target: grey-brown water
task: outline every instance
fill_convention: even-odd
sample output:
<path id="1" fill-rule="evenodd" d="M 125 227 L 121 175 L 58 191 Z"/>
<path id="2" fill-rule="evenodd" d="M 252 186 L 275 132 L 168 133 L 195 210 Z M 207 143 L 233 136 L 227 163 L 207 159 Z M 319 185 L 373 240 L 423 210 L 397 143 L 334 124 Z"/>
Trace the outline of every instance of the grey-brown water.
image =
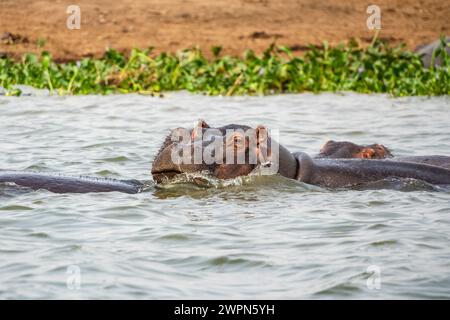
<path id="1" fill-rule="evenodd" d="M 45 191 L 34 192 L 9 185 L 0 186 L 0 298 L 194 298 L 314 298 L 450 298 L 450 190 L 443 188 L 434 188 L 414 181 L 392 182 L 393 188 L 381 189 L 376 186 L 361 190 L 327 190 L 276 177 L 238 179 L 208 187 L 180 184 L 159 188 L 150 185 L 148 192 L 134 195 L 116 193 L 98 194 L 55 194 Z M 333 94 L 222 98 L 173 93 L 162 99 L 135 95 L 64 97 L 34 96 L 16 98 L 0 97 L 0 169 L 25 169 L 130 179 L 151 180 L 150 172 L 151 162 L 168 130 L 180 126 L 190 126 L 200 117 L 215 125 L 228 123 L 263 124 L 280 131 L 280 141 L 291 150 L 315 154 L 327 139 L 348 140 L 360 143 L 382 143 L 392 148 L 397 155 L 450 154 L 450 97 L 393 99 L 382 95 Z"/>

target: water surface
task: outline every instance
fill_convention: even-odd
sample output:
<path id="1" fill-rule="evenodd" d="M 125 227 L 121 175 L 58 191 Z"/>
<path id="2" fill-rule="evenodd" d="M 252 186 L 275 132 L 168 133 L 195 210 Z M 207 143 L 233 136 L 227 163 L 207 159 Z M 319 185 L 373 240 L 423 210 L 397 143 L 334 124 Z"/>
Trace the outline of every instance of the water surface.
<path id="1" fill-rule="evenodd" d="M 287 299 L 388 298 L 450 298 L 450 190 L 444 189 L 431 190 L 416 185 L 387 189 L 331 191 L 280 178 L 261 177 L 256 179 L 239 179 L 227 185 L 205 188 L 181 184 L 162 189 L 152 187 L 146 192 L 134 195 L 116 193 L 92 194 L 55 194 L 45 191 L 32 192 L 9 185 L 0 185 L 0 298 L 67 298 L 136 299 L 189 298 L 283 298 Z M 381 143 L 391 147 L 396 155 L 450 154 L 450 97 L 392 99 L 383 95 L 332 94 L 228 98 L 172 93 L 162 99 L 136 95 L 64 97 L 48 96 L 0 97 L 0 169 L 24 169 L 119 178 L 149 180 L 152 160 L 169 128 L 191 125 L 201 117 L 212 125 L 235 123 L 254 125 L 263 124 L 280 131 L 280 142 L 291 150 L 315 154 L 328 139 L 349 140 L 358 143 Z"/>

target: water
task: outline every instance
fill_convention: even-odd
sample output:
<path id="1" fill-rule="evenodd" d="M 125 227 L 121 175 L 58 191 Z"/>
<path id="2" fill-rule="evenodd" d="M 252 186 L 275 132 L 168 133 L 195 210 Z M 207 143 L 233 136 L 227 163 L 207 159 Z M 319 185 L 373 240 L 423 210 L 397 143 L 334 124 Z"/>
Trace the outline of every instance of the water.
<path id="1" fill-rule="evenodd" d="M 281 178 L 262 177 L 253 179 L 239 179 L 230 184 L 206 188 L 183 184 L 161 189 L 154 187 L 142 194 L 55 194 L 45 191 L 32 192 L 10 186 L 0 186 L 0 298 L 100 298 L 104 299 L 149 298 L 212 298 L 360 299 L 369 298 L 450 298 L 450 192 L 446 189 L 435 191 L 413 186 L 400 190 L 391 189 L 347 190 L 331 191 Z M 150 180 L 151 162 L 168 130 L 180 126 L 191 126 L 199 117 L 214 125 L 238 123 L 253 125 L 262 124 L 280 131 L 280 141 L 291 150 L 315 154 L 327 139 L 348 140 L 358 143 L 382 143 L 392 148 L 397 155 L 450 154 L 450 97 L 393 99 L 383 95 L 332 94 L 221 98 L 172 93 L 161 99 L 135 95 L 66 97 L 45 96 L 0 97 L 0 169 L 26 169 L 131 179 Z"/>

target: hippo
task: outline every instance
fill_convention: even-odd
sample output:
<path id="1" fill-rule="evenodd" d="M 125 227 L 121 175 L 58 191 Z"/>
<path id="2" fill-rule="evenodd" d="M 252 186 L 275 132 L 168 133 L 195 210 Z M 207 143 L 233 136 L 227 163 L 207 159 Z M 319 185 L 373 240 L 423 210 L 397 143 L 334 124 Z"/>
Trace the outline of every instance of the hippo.
<path id="1" fill-rule="evenodd" d="M 328 140 L 320 150 L 320 152 L 315 158 L 351 158 L 374 159 L 384 159 L 388 157 L 392 157 L 391 150 L 383 145 L 376 143 L 369 145 L 358 145 L 354 143 L 346 141 L 338 141 Z"/>
<path id="2" fill-rule="evenodd" d="M 391 150 L 385 146 L 380 144 L 360 145 L 346 141 L 336 141 L 330 140 L 321 148 L 320 153 L 315 157 L 322 158 L 355 158 L 378 159 L 392 158 L 392 160 L 404 162 L 408 162 L 428 164 L 450 169 L 450 156 L 436 155 L 410 156 L 394 157 Z"/>
<path id="3" fill-rule="evenodd" d="M 435 49 L 442 48 L 442 42 L 441 40 L 437 40 L 431 43 L 419 46 L 416 48 L 415 52 L 421 56 L 422 64 L 423 62 L 424 67 L 429 68 L 430 68 L 432 64 L 433 52 L 437 50 Z M 448 55 L 450 55 L 450 37 L 445 37 L 444 43 L 446 43 L 447 44 L 445 49 Z M 439 66 L 442 64 L 441 57 L 442 56 L 436 56 L 434 62 L 434 66 Z"/>
<path id="4" fill-rule="evenodd" d="M 228 179 L 251 174 L 272 165 L 271 158 L 273 151 L 277 150 L 278 160 L 272 173 L 277 174 L 309 184 L 332 188 L 344 187 L 381 180 L 388 178 L 411 178 L 421 180 L 433 184 L 450 184 L 450 170 L 429 164 L 401 161 L 370 159 L 333 159 L 325 157 L 312 157 L 303 152 L 292 153 L 267 135 L 268 130 L 263 126 L 259 126 L 254 129 L 248 126 L 232 124 L 221 127 L 212 128 L 202 120 L 191 130 L 179 128 L 172 131 L 165 140 L 154 160 L 151 172 L 154 180 L 158 183 L 169 181 L 179 174 L 203 172 L 220 179 Z M 213 155 L 220 161 L 212 162 L 208 161 L 194 162 L 173 161 L 174 154 L 182 148 L 192 154 L 210 148 L 212 143 L 223 146 L 221 153 Z M 227 147 L 244 155 L 245 161 L 240 163 L 233 161 L 227 163 L 226 152 L 223 152 Z M 250 129 L 254 131 L 256 142 L 251 144 L 248 136 L 241 133 Z M 210 129 L 214 129 L 217 133 L 206 139 L 196 139 Z M 389 155 L 390 151 L 380 144 L 379 154 Z M 190 135 L 190 140 L 177 141 L 176 136 L 185 136 Z M 225 135 L 226 131 L 231 129 L 240 131 Z M 251 157 L 258 160 L 254 163 L 249 162 Z M 233 154 L 234 160 L 237 154 Z"/>
<path id="5" fill-rule="evenodd" d="M 155 157 L 151 171 L 154 181 L 159 184 L 169 180 L 182 173 L 206 173 L 220 179 L 229 179 L 259 173 L 277 174 L 306 183 L 330 188 L 345 187 L 394 177 L 419 179 L 435 185 L 450 184 L 450 170 L 429 164 L 428 158 L 424 157 L 415 162 L 418 157 L 405 157 L 406 161 L 381 160 L 380 157 L 392 155 L 387 147 L 377 144 L 360 146 L 349 143 L 339 144 L 337 148 L 333 148 L 335 142 L 329 142 L 327 148 L 323 148 L 319 156 L 312 157 L 302 152 L 293 153 L 270 137 L 267 128 L 259 126 L 254 129 L 248 126 L 232 124 L 214 128 L 210 127 L 205 121 L 201 120 L 193 129 L 175 128 L 166 138 Z M 122 180 L 81 176 L 73 177 L 56 174 L 22 171 L 0 170 L 0 183 L 11 183 L 36 190 L 43 189 L 58 193 L 118 192 L 133 194 L 145 191 L 146 182 L 137 180 Z M 195 155 L 196 150 L 208 150 L 214 157 L 225 161 L 212 162 L 202 158 L 199 162 L 185 163 L 173 162 L 173 151 L 181 146 Z M 227 163 L 226 153 L 222 154 L 210 146 L 227 146 L 230 150 L 239 151 L 232 154 L 232 163 Z M 252 144 L 243 132 L 253 130 L 256 142 Z M 183 135 L 188 136 L 187 140 L 177 141 L 172 138 Z M 445 165 L 447 157 L 442 156 L 441 162 Z M 206 135 L 213 128 L 214 134 Z M 240 160 L 238 153 L 245 156 Z M 232 135 L 226 134 L 231 130 Z M 249 160 L 256 159 L 255 163 Z M 342 148 L 348 148 L 342 152 Z M 367 150 L 373 147 L 373 151 Z M 337 159 L 331 157 L 342 157 Z"/>

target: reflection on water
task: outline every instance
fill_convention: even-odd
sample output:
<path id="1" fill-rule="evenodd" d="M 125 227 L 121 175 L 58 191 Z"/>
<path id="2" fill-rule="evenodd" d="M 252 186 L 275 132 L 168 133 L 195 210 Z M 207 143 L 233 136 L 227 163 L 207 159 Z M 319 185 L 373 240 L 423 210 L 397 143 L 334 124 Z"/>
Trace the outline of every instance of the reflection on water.
<path id="1" fill-rule="evenodd" d="M 146 190 L 139 194 L 55 194 L 45 191 L 34 192 L 9 185 L 0 185 L 0 298 L 317 298 L 450 298 L 450 189 L 412 180 L 388 180 L 345 190 L 332 190 L 311 186 L 281 177 L 243 177 L 224 182 L 207 177 L 187 176 L 169 185 L 155 186 L 150 176 L 151 161 L 170 128 L 192 125 L 199 117 L 214 125 L 237 123 L 252 125 L 264 124 L 280 131 L 280 142 L 291 150 L 315 154 L 326 140 L 349 140 L 359 143 L 382 143 L 392 148 L 396 155 L 450 154 L 449 97 L 392 99 L 382 95 L 335 94 L 221 98 L 174 93 L 163 99 L 132 95 L 109 96 L 53 97 L 44 96 L 0 97 L 0 169 L 26 169 L 146 181 Z M 372 270 L 380 270 L 381 287 L 377 289 L 370 285 L 375 275 Z"/>

